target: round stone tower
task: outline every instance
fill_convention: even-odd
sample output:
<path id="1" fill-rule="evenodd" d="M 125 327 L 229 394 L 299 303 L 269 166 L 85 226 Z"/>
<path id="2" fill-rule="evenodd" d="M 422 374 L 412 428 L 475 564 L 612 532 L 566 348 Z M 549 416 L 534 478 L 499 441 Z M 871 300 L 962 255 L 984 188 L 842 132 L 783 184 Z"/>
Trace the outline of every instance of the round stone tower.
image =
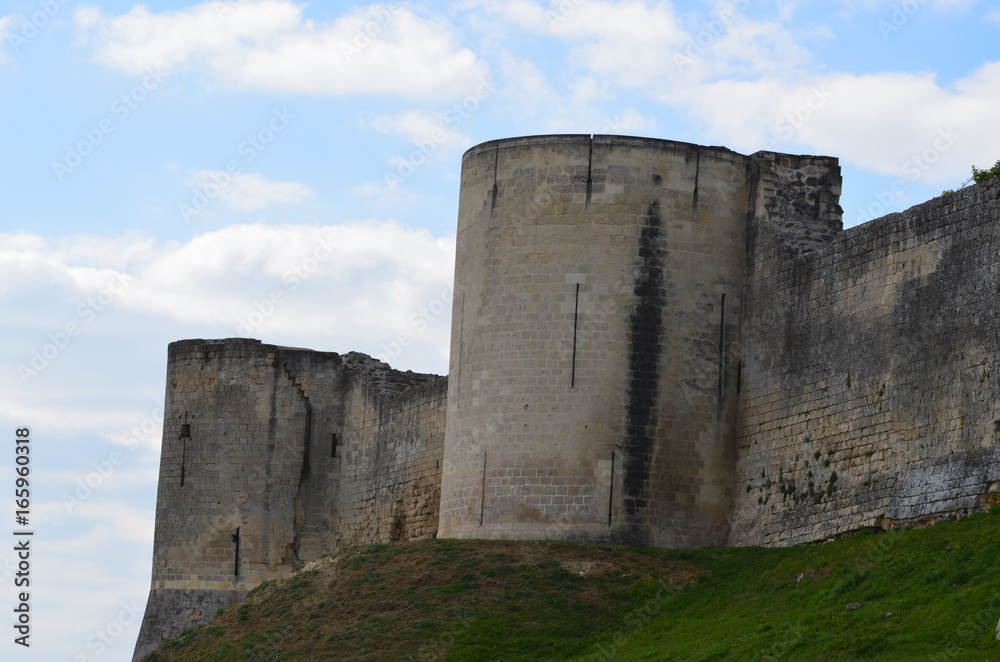
<path id="1" fill-rule="evenodd" d="M 458 230 L 450 374 L 439 533 L 441 537 L 580 540 L 685 547 L 723 545 L 732 501 L 741 300 L 749 190 L 747 158 L 726 149 L 653 139 L 614 136 L 552 135 L 491 141 L 472 148 L 463 156 Z"/>

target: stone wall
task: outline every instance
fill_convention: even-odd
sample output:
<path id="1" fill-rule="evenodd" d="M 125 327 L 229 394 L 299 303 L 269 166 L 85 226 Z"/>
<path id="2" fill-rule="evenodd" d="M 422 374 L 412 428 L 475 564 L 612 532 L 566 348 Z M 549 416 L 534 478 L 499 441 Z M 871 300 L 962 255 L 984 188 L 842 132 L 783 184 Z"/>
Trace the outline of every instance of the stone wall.
<path id="1" fill-rule="evenodd" d="M 441 536 L 586 540 L 674 546 L 714 545 L 724 542 L 731 500 L 736 408 L 735 382 L 743 270 L 743 232 L 748 194 L 746 157 L 727 150 L 662 140 L 609 136 L 566 135 L 520 138 L 483 143 L 464 154 L 459 209 L 449 400 L 442 495 Z"/>
<path id="2" fill-rule="evenodd" d="M 185 340 L 170 344 L 158 491 L 151 590 L 134 657 L 139 660 L 162 640 L 211 619 L 216 610 L 241 600 L 249 590 L 266 580 L 289 575 L 294 567 L 348 544 L 433 536 L 437 525 L 446 378 L 395 371 L 366 355 L 328 353 L 263 344 L 249 339 Z"/>
<path id="3" fill-rule="evenodd" d="M 1000 261 L 999 182 L 990 182 L 959 191 L 803 246 L 806 225 L 787 229 L 764 209 L 758 209 L 748 236 L 746 308 L 743 329 L 745 356 L 741 394 L 737 493 L 729 544 L 789 545 L 825 539 L 866 527 L 892 526 L 960 515 L 996 502 L 1000 478 L 1000 341 Z"/>
<path id="4" fill-rule="evenodd" d="M 336 448 L 341 468 L 338 501 L 339 523 L 337 546 L 433 537 L 437 534 L 448 379 L 444 377 L 435 378 L 406 390 L 379 392 L 371 386 L 371 376 L 361 373 L 354 378 L 346 390 L 346 411 L 343 442 Z"/>
<path id="5" fill-rule="evenodd" d="M 540 136 L 483 143 L 463 157 L 449 378 L 400 372 L 365 355 L 324 353 L 239 339 L 182 341 L 170 344 L 150 596 L 135 659 L 184 628 L 203 623 L 265 579 L 287 576 L 295 565 L 348 545 L 429 537 L 559 539 L 684 547 L 712 545 L 787 545 L 819 541 L 867 527 L 889 527 L 958 516 L 1000 502 L 1000 181 L 981 184 L 842 232 L 839 170 L 836 158 L 760 153 L 747 157 L 722 148 L 620 136 Z"/>

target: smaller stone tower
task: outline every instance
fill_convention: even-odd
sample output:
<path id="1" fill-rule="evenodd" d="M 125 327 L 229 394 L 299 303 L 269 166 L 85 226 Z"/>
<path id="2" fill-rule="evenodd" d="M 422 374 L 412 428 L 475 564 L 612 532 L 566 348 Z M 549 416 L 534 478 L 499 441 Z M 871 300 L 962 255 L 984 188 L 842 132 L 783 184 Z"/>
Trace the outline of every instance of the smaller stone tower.
<path id="1" fill-rule="evenodd" d="M 151 590 L 135 653 L 136 660 L 186 628 L 207 622 L 219 609 L 241 601 L 249 590 L 269 579 L 288 576 L 296 566 L 347 545 L 434 536 L 437 526 L 447 378 L 392 370 L 389 366 L 357 352 L 344 355 L 268 345 L 256 340 L 235 338 L 222 340 L 185 340 L 169 345 L 164 424 L 158 489 Z"/>
<path id="2" fill-rule="evenodd" d="M 168 350 L 168 367 L 155 534 L 152 586 L 136 650 L 137 660 L 162 640 L 241 600 L 248 591 L 265 580 L 289 575 L 294 564 L 334 549 L 333 513 L 321 506 L 331 500 L 325 492 L 336 487 L 324 478 L 337 469 L 338 460 L 327 450 L 332 437 L 341 433 L 342 407 L 336 387 L 343 374 L 341 356 L 272 346 L 252 340 L 232 339 L 224 341 L 191 340 L 172 343 Z"/>

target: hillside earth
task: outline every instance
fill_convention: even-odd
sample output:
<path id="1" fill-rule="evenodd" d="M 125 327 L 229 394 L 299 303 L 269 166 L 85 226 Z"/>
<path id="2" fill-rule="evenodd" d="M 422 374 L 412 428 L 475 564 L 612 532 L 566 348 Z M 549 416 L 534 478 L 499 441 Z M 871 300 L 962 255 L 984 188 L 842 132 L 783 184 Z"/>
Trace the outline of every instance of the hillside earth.
<path id="1" fill-rule="evenodd" d="M 262 585 L 243 603 L 220 612 L 210 624 L 189 630 L 145 658 L 148 662 L 251 660 L 484 660 L 686 660 L 707 662 L 717 660 L 1000 660 L 997 628 L 1000 617 L 1000 507 L 988 513 L 923 529 L 861 533 L 823 545 L 777 549 L 737 548 L 682 550 L 590 546 L 564 543 L 430 540 L 352 548 L 306 565 L 290 578 Z"/>

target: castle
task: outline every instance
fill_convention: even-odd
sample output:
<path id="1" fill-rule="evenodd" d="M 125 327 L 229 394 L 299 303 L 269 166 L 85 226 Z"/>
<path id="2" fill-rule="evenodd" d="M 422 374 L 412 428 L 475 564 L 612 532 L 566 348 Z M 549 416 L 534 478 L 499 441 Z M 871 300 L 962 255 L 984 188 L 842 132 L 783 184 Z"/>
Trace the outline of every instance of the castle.
<path id="1" fill-rule="evenodd" d="M 449 377 L 402 373 L 362 354 L 337 354 L 274 346 L 246 339 L 180 341 L 170 344 L 151 591 L 136 650 L 137 660 L 166 638 L 207 620 L 258 584 L 346 545 L 427 537 L 546 539 L 659 546 L 788 545 L 820 541 L 867 527 L 885 528 L 960 516 L 1000 501 L 1000 226 L 997 181 L 979 184 L 843 232 L 839 202 L 841 176 L 836 158 L 759 152 L 748 157 L 719 147 L 622 136 L 550 135 L 491 141 L 472 148 L 462 158 Z"/>

